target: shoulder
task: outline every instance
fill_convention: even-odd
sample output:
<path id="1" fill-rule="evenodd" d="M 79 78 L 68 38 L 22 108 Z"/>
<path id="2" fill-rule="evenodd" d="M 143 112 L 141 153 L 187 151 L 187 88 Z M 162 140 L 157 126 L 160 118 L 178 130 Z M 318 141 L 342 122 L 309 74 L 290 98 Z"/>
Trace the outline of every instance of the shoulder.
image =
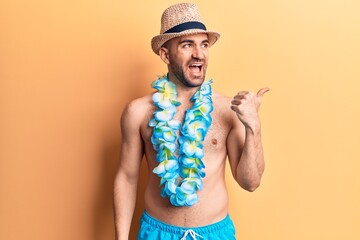
<path id="1" fill-rule="evenodd" d="M 126 106 L 124 110 L 124 113 L 131 113 L 134 111 L 144 110 L 152 105 L 152 93 L 151 93 L 139 98 L 137 98 L 129 102 Z"/>
<path id="2" fill-rule="evenodd" d="M 214 104 L 225 105 L 230 104 L 232 98 L 229 97 L 219 93 L 215 91 L 213 91 L 213 95 L 212 96 L 214 103 Z"/>
<path id="3" fill-rule="evenodd" d="M 214 109 L 217 116 L 222 119 L 222 121 L 226 122 L 228 124 L 233 127 L 238 122 L 237 119 L 236 113 L 232 110 L 231 109 L 231 105 L 232 97 L 226 96 L 217 92 L 214 91 L 212 96 Z"/>
<path id="4" fill-rule="evenodd" d="M 144 113 L 148 112 L 153 108 L 152 99 L 152 93 L 151 93 L 141 97 L 133 100 L 126 105 L 122 113 L 121 120 L 122 123 L 127 122 L 136 124 L 137 123 L 141 123 L 143 118 L 145 115 Z"/>
<path id="5" fill-rule="evenodd" d="M 212 98 L 214 107 L 217 111 L 221 111 L 222 115 L 223 114 L 227 115 L 232 112 L 231 111 L 230 107 L 231 105 L 231 99 L 233 99 L 229 97 L 221 94 L 217 92 L 213 92 Z"/>

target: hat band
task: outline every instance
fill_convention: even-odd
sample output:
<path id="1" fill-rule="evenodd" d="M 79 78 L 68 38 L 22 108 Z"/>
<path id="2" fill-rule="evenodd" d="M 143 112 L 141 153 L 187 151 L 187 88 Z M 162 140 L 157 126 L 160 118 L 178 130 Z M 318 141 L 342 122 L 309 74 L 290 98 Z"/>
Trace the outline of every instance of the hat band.
<path id="1" fill-rule="evenodd" d="M 178 33 L 186 30 L 193 29 L 199 29 L 206 30 L 206 28 L 204 24 L 200 22 L 194 21 L 190 21 L 192 22 L 186 22 L 175 26 L 164 32 L 164 34 L 167 33 Z"/>

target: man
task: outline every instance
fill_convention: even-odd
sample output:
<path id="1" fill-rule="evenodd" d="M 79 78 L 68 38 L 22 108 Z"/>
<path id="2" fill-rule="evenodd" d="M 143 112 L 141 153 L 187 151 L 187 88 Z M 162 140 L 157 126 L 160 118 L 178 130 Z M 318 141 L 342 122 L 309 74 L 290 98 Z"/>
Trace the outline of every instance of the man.
<path id="1" fill-rule="evenodd" d="M 225 163 L 228 156 L 233 177 L 244 190 L 253 191 L 259 186 L 264 169 L 264 161 L 258 112 L 262 97 L 269 89 L 263 88 L 256 94 L 242 90 L 232 99 L 211 91 L 211 82 L 204 82 L 208 61 L 209 47 L 216 42 L 220 35 L 206 30 L 195 4 L 181 3 L 172 6 L 165 10 L 162 19 L 161 34 L 152 39 L 152 49 L 168 65 L 168 74 L 160 78 L 152 84 L 156 92 L 132 101 L 124 110 L 121 121 L 122 137 L 120 164 L 114 186 L 114 193 L 116 236 L 118 240 L 127 240 L 135 205 L 137 185 L 141 160 L 144 154 L 147 160 L 149 173 L 145 195 L 145 211 L 142 218 L 138 239 L 236 239 L 234 226 L 228 214 L 228 197 L 225 182 Z"/>

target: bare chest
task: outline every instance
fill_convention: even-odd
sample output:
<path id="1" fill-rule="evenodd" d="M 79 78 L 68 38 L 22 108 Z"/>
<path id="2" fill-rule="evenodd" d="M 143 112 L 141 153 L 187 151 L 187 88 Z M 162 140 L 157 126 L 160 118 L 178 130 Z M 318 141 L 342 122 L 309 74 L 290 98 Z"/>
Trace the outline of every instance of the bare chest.
<path id="1" fill-rule="evenodd" d="M 227 123 L 226 118 L 219 107 L 214 106 L 214 110 L 211 114 L 212 119 L 212 123 L 210 127 L 203 143 L 205 153 L 215 153 L 220 150 L 226 150 L 226 139 L 231 127 Z M 141 128 L 141 134 L 145 145 L 145 149 L 146 153 L 151 153 L 152 149 L 151 138 L 153 131 L 153 129 L 147 125 L 149 121 L 153 116 L 153 112 L 157 109 L 153 108 L 151 112 L 150 110 L 146 115 L 147 116 Z M 180 121 L 182 124 L 185 117 L 185 113 L 188 106 L 184 106 L 182 107 L 178 107 L 174 119 Z M 178 132 L 178 136 L 180 136 L 180 132 Z"/>

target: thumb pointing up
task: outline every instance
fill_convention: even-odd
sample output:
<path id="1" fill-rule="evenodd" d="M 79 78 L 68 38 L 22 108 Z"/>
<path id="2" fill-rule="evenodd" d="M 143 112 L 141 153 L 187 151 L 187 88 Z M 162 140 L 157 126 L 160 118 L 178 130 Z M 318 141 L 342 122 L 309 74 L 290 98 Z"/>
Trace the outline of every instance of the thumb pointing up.
<path id="1" fill-rule="evenodd" d="M 261 100 L 263 96 L 266 92 L 270 91 L 270 89 L 266 87 L 265 88 L 261 88 L 257 93 L 256 96 L 257 96 L 259 100 Z"/>

